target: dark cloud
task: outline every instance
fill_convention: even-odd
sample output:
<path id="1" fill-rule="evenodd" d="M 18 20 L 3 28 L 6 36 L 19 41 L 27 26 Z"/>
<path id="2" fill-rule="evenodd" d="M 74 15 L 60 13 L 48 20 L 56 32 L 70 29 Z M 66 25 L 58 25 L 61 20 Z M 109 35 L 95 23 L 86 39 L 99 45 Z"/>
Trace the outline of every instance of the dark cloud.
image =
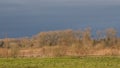
<path id="1" fill-rule="evenodd" d="M 5 15 L 8 14 L 14 14 L 12 15 L 17 14 L 19 15 L 24 14 L 39 14 L 46 11 L 46 12 L 50 9 L 54 9 L 54 7 L 59 7 L 57 8 L 64 7 L 73 6 L 77 6 L 81 7 L 82 6 L 88 6 L 86 7 L 94 5 L 92 6 L 94 6 L 98 5 L 97 6 L 101 5 L 99 6 L 108 5 L 116 5 L 120 3 L 120 0 L 0 0 L 0 14 L 4 15 L 5 13 Z"/>
<path id="2" fill-rule="evenodd" d="M 12 34 L 10 35 L 14 35 L 18 36 L 18 32 L 20 36 L 26 35 L 29 34 L 31 35 L 40 31 L 55 30 L 73 28 L 73 29 L 78 28 L 78 29 L 81 28 L 85 27 L 90 26 L 96 29 L 99 28 L 115 27 L 115 28 L 119 29 L 120 21 L 120 8 L 119 10 L 120 4 L 120 0 L 0 0 L 0 30 L 2 33 L 5 32 Z M 26 31 L 26 34 L 25 33 Z"/>

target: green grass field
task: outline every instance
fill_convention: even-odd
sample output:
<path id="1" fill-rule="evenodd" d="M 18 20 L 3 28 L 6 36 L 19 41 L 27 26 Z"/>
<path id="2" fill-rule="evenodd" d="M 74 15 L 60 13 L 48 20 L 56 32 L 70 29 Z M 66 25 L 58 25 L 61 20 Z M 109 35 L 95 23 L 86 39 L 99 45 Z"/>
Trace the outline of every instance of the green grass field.
<path id="1" fill-rule="evenodd" d="M 16 59 L 12 58 L 7 58 L 9 59 L 5 58 L 0 58 L 0 68 L 120 68 L 120 57 L 81 57 L 79 58 L 14 58 Z"/>

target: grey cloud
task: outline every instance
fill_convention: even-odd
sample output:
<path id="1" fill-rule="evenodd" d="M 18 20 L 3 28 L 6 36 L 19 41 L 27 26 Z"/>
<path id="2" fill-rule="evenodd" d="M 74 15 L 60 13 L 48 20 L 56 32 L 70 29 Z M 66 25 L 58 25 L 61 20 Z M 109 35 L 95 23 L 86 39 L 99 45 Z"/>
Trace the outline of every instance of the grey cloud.
<path id="1" fill-rule="evenodd" d="M 24 14 L 22 15 L 27 14 L 39 14 L 44 12 L 46 11 L 47 13 L 51 13 L 49 12 L 51 11 L 47 12 L 47 10 L 52 9 L 54 9 L 54 7 L 58 7 L 60 9 L 59 7 L 75 6 L 77 5 L 78 6 L 79 4 L 79 7 L 84 6 L 88 6 L 86 7 L 93 6 L 97 6 L 112 5 L 116 5 L 120 4 L 120 0 L 0 0 L 0 14 L 6 15 L 7 12 L 7 16 L 9 14 L 13 15 L 11 14 L 17 14 L 19 15 Z"/>
<path id="2" fill-rule="evenodd" d="M 55 3 L 53 4 L 58 3 L 77 3 L 90 4 L 96 3 L 99 4 L 120 4 L 120 0 L 0 0 L 0 3 L 11 3 L 24 4 L 36 4 L 49 3 L 53 3 L 51 4 Z"/>

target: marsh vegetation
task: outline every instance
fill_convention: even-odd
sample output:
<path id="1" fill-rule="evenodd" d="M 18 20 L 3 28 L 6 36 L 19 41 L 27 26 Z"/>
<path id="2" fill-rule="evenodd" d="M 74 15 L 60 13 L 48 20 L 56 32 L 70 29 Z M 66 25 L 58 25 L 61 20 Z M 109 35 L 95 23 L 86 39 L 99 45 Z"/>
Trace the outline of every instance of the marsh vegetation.
<path id="1" fill-rule="evenodd" d="M 87 28 L 83 30 L 70 30 L 72 29 L 56 31 L 41 32 L 36 35 L 33 36 L 29 38 L 30 37 L 18 38 L 9 38 L 1 39 L 0 48 L 0 57 L 54 57 L 71 56 L 119 56 L 120 54 L 120 39 L 118 35 L 117 36 L 117 32 L 114 28 L 110 28 L 103 31 L 97 31 L 93 36 L 92 31 L 90 28 Z"/>

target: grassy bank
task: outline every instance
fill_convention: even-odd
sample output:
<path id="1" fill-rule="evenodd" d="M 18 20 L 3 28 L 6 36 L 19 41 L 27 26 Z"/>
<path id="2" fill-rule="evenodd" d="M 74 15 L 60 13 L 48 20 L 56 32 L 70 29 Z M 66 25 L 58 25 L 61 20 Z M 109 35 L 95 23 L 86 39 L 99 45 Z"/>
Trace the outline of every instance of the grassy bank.
<path id="1" fill-rule="evenodd" d="M 84 57 L 76 58 L 72 57 L 74 58 L 13 58 L 15 59 L 11 58 L 0 58 L 0 68 L 120 68 L 120 57 Z"/>

